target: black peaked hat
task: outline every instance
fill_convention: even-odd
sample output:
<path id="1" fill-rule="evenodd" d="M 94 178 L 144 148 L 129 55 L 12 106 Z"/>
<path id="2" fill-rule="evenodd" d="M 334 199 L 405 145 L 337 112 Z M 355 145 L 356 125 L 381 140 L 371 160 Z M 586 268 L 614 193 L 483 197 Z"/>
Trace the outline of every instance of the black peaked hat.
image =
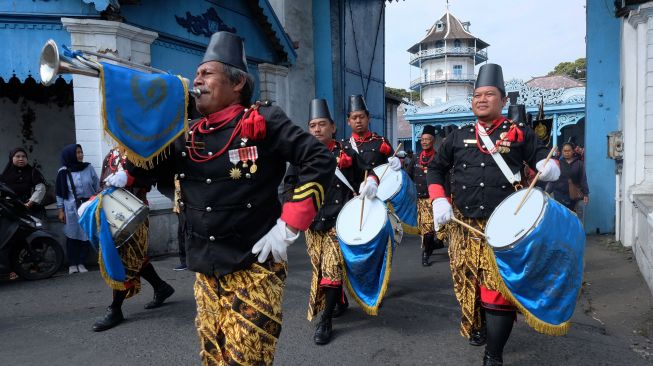
<path id="1" fill-rule="evenodd" d="M 422 135 L 427 134 L 433 136 L 437 135 L 436 134 L 436 131 L 434 126 L 430 125 L 425 125 L 423 128 Z"/>
<path id="2" fill-rule="evenodd" d="M 315 119 L 324 118 L 328 119 L 332 123 L 334 123 L 331 117 L 327 103 L 325 99 L 316 98 L 310 102 L 309 113 L 309 122 Z"/>
<path id="3" fill-rule="evenodd" d="M 232 32 L 221 31 L 213 34 L 208 45 L 204 56 L 200 64 L 211 61 L 216 61 L 236 68 L 247 73 L 248 71 L 243 39 Z"/>
<path id="4" fill-rule="evenodd" d="M 365 100 L 364 99 L 362 95 L 351 95 L 349 100 L 349 104 L 348 113 L 350 113 L 358 111 L 368 111 Z"/>
<path id="5" fill-rule="evenodd" d="M 525 105 L 521 104 L 517 104 L 515 105 L 510 105 L 508 109 L 507 118 L 515 122 L 520 123 L 526 123 L 528 122 L 526 112 Z"/>
<path id="6" fill-rule="evenodd" d="M 482 66 L 479 70 L 474 89 L 485 86 L 493 86 L 497 88 L 501 91 L 504 96 L 506 95 L 505 90 L 505 85 L 501 66 L 495 64 L 489 63 Z"/>

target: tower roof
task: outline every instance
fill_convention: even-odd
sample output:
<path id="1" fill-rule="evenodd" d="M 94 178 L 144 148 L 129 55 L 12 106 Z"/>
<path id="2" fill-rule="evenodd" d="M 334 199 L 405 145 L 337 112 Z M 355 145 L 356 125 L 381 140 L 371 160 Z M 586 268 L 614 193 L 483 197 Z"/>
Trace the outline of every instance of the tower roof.
<path id="1" fill-rule="evenodd" d="M 420 50 L 420 45 L 428 43 L 433 43 L 440 40 L 451 39 L 476 39 L 476 45 L 478 50 L 483 49 L 489 46 L 489 44 L 476 37 L 466 30 L 461 21 L 449 12 L 447 11 L 439 20 L 435 22 L 431 28 L 427 32 L 426 36 L 419 42 L 410 47 L 407 51 L 414 54 Z"/>

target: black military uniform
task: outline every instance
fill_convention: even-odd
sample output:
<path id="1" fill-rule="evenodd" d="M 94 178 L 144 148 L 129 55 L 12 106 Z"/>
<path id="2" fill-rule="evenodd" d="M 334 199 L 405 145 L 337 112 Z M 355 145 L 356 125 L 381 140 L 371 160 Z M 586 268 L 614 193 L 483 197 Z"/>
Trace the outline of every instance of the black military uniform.
<path id="1" fill-rule="evenodd" d="M 422 266 L 429 266 L 429 259 L 434 250 L 444 248 L 443 242 L 437 235 L 434 228 L 433 215 L 431 207 L 431 202 L 429 198 L 427 179 L 428 164 L 432 161 L 435 156 L 435 151 L 432 147 L 429 151 L 423 150 L 417 157 L 408 168 L 407 172 L 415 184 L 417 193 L 417 200 L 418 228 L 422 241 L 421 245 L 422 251 Z M 430 125 L 425 125 L 422 133 L 435 137 L 436 133 L 434 127 Z"/>
<path id="2" fill-rule="evenodd" d="M 477 143 L 476 129 L 474 125 L 468 125 L 455 130 L 448 135 L 435 157 L 428 167 L 428 183 L 445 186 L 445 179 L 449 168 L 453 169 L 452 173 L 451 192 L 454 206 L 459 209 L 462 215 L 469 218 L 488 218 L 501 201 L 515 191 L 485 148 L 479 138 Z M 536 162 L 545 158 L 548 152 L 535 135 L 533 131 L 522 123 L 518 124 L 504 118 L 491 132 L 490 137 L 493 142 L 500 140 L 512 129 L 516 129 L 520 131 L 515 133 L 524 137 L 518 137 L 519 141 L 504 141 L 510 146 L 501 146 L 502 156 L 513 173 L 519 173 L 525 161 L 534 168 Z"/>
<path id="3" fill-rule="evenodd" d="M 369 130 L 365 135 L 359 136 L 353 133 L 349 139 L 344 139 L 341 141 L 347 154 L 351 156 L 357 154 L 361 156 L 363 161 L 374 168 L 375 167 L 387 163 L 388 158 L 392 156 L 394 152 L 390 142 L 385 138 Z M 349 102 L 349 113 L 357 111 L 368 111 L 364 98 L 360 95 L 351 95 Z"/>
<path id="4" fill-rule="evenodd" d="M 295 192 L 288 203 L 286 214 L 303 223 L 296 228 L 305 229 L 311 221 L 299 216 L 321 207 L 324 196 L 322 187 L 330 185 L 335 162 L 325 147 L 314 138 L 292 123 L 281 109 L 266 103 L 259 106 L 258 111 L 266 122 L 266 138 L 261 141 L 238 138 L 229 141 L 235 127 L 242 117 L 242 113 L 217 132 L 202 127 L 202 121 L 195 123 L 186 136 L 175 141 L 169 158 L 157 166 L 156 180 L 163 189 L 174 187 L 174 174 L 178 175 L 181 190 L 180 209 L 186 223 L 186 235 L 187 263 L 189 269 L 209 275 L 221 276 L 246 268 L 257 260 L 251 252 L 252 246 L 275 225 L 276 219 L 281 216 L 281 206 L 277 194 L 277 188 L 284 175 L 286 160 L 301 167 L 298 174 L 299 192 Z M 135 176 L 149 172 L 131 168 L 129 174 Z M 209 161 L 204 161 L 191 151 L 195 151 Z M 222 149 L 223 154 L 213 158 Z M 303 197 L 309 197 L 309 206 Z M 295 227 L 295 222 L 286 222 Z"/>

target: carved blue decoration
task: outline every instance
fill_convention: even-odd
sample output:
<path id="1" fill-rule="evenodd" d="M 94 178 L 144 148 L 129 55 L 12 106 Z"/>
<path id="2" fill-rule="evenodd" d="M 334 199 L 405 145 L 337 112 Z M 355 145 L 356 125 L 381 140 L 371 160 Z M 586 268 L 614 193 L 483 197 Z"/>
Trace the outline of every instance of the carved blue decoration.
<path id="1" fill-rule="evenodd" d="M 210 38 L 212 34 L 219 31 L 226 31 L 236 33 L 236 28 L 228 26 L 218 15 L 214 8 L 209 8 L 205 13 L 195 16 L 187 11 L 184 17 L 175 16 L 177 23 L 190 32 L 196 35 L 203 35 Z"/>

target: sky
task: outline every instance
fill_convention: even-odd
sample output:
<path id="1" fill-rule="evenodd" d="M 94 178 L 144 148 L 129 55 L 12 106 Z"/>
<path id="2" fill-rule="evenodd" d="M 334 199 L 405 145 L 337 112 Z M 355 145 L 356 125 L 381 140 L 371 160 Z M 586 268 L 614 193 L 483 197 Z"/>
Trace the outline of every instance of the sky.
<path id="1" fill-rule="evenodd" d="M 449 0 L 449 11 L 463 22 L 467 21 L 471 22 L 470 33 L 490 44 L 488 48 L 488 62 L 502 65 L 505 81 L 516 78 L 528 81 L 531 77 L 545 75 L 559 63 L 565 61 L 574 61 L 578 58 L 585 57 L 585 0 Z M 400 0 L 386 3 L 385 32 L 386 47 L 385 64 L 386 86 L 397 88 L 409 89 L 409 79 L 418 77 L 419 69 L 408 65 L 410 55 L 406 50 L 425 36 L 426 32 L 446 11 L 446 0 Z"/>

